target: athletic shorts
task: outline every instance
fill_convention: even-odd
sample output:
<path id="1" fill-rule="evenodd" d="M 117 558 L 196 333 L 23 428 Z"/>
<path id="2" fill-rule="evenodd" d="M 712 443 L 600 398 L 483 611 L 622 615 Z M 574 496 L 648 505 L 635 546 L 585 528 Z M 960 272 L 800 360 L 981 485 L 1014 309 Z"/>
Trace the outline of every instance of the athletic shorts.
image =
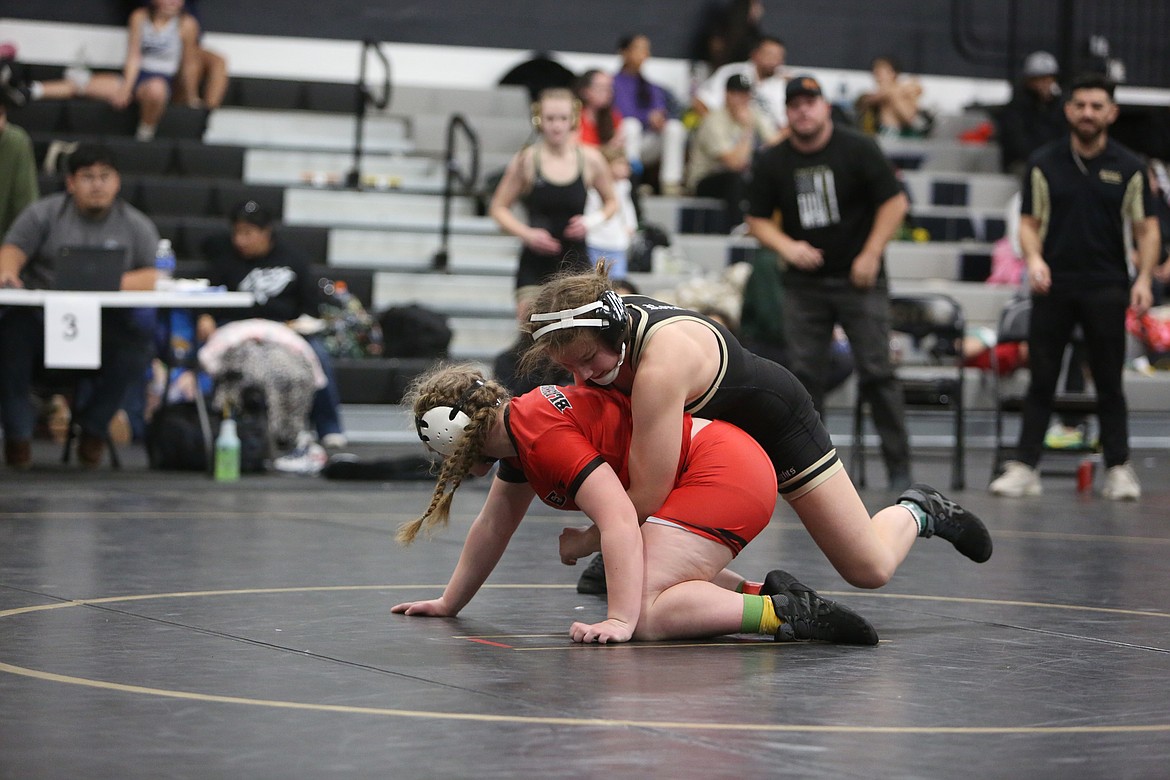
<path id="1" fill-rule="evenodd" d="M 683 474 L 661 508 L 648 522 L 674 526 L 725 545 L 736 555 L 769 523 L 775 507 L 777 496 L 776 476 L 770 460 L 758 443 L 741 430 L 727 423 L 712 421 L 692 438 Z"/>

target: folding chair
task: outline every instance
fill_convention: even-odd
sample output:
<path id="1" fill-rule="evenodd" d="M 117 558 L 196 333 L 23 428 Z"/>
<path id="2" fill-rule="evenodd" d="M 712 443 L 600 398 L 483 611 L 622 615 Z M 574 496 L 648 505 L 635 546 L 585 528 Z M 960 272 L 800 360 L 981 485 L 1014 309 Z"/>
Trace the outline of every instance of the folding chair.
<path id="1" fill-rule="evenodd" d="M 963 361 L 960 344 L 966 327 L 962 306 L 953 297 L 940 293 L 923 293 L 915 295 L 895 295 L 890 297 L 890 329 L 892 334 L 903 334 L 912 340 L 921 359 L 907 359 L 895 366 L 895 373 L 902 387 L 906 407 L 948 411 L 953 419 L 952 489 L 959 490 L 965 488 L 965 431 L 963 397 Z M 850 469 L 858 486 L 866 486 L 864 423 L 866 402 L 859 390 L 854 408 L 852 464 Z"/>

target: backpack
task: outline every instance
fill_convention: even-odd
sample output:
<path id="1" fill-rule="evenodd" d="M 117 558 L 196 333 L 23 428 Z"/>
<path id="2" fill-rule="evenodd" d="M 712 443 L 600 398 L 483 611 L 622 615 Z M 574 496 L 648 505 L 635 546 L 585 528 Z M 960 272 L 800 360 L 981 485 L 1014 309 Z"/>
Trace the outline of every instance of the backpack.
<path id="1" fill-rule="evenodd" d="M 220 417 L 214 416 L 205 423 L 201 421 L 199 409 L 195 401 L 183 401 L 164 405 L 157 409 L 146 428 L 145 445 L 150 468 L 159 470 L 198 471 L 210 472 L 211 466 L 209 455 L 220 426 Z M 243 408 L 237 416 L 237 432 L 241 442 L 240 467 L 242 473 L 263 473 L 266 469 L 265 462 L 269 456 L 269 439 L 266 408 L 261 394 L 249 393 Z"/>
<path id="2" fill-rule="evenodd" d="M 417 304 L 387 308 L 378 316 L 383 338 L 383 353 L 384 357 L 401 358 L 413 357 L 426 358 L 443 358 L 447 356 L 452 334 L 446 315 Z"/>

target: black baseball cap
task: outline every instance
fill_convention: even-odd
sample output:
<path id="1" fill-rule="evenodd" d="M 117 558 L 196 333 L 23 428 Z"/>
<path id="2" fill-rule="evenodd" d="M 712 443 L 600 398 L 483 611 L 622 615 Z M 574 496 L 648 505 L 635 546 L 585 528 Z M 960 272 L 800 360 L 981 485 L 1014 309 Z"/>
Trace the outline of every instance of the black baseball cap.
<path id="1" fill-rule="evenodd" d="M 231 209 L 230 218 L 233 223 L 240 222 L 245 222 L 261 228 L 266 228 L 272 224 L 274 220 L 272 213 L 256 200 L 251 199 L 240 202 Z"/>
<path id="2" fill-rule="evenodd" d="M 819 83 L 815 78 L 809 75 L 802 75 L 795 77 L 789 81 L 786 87 L 786 103 L 789 103 L 796 98 L 804 96 L 811 97 L 821 97 L 823 92 Z"/>
<path id="3" fill-rule="evenodd" d="M 729 77 L 726 82 L 726 91 L 750 92 L 754 89 L 752 83 L 745 74 L 736 74 Z"/>

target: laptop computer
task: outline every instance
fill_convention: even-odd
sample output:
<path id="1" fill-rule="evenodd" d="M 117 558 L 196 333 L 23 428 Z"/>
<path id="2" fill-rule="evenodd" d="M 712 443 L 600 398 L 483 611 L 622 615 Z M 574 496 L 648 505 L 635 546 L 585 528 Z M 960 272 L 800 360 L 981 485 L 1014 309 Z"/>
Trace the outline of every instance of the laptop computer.
<path id="1" fill-rule="evenodd" d="M 55 280 L 52 289 L 60 291 L 120 291 L 122 276 L 125 270 L 125 248 L 110 248 L 94 246 L 67 246 L 61 248 L 55 264 Z"/>

